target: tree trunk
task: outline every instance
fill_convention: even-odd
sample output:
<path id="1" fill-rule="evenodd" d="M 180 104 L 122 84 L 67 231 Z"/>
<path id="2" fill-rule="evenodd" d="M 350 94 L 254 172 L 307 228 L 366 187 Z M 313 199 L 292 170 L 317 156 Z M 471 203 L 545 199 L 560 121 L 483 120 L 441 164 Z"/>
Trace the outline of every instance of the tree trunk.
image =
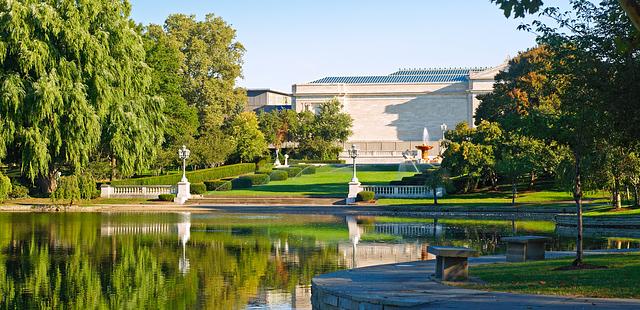
<path id="1" fill-rule="evenodd" d="M 535 183 L 534 185 L 536 178 L 536 176 L 534 172 L 532 172 L 530 173 L 529 188 L 531 190 L 533 190 Z"/>
<path id="2" fill-rule="evenodd" d="M 512 206 L 515 206 L 515 202 L 517 193 L 517 184 L 515 180 L 514 180 L 512 184 Z"/>
<path id="3" fill-rule="evenodd" d="M 615 176 L 614 177 L 614 184 L 612 194 L 612 204 L 616 209 L 620 209 L 622 207 L 620 189 L 620 182 L 619 177 Z"/>
<path id="4" fill-rule="evenodd" d="M 638 184 L 633 184 L 633 188 L 634 202 L 634 206 L 636 207 L 640 206 L 640 199 L 638 191 Z"/>
<path id="5" fill-rule="evenodd" d="M 438 205 L 437 191 L 437 187 L 434 186 L 432 189 L 434 197 L 434 205 Z"/>
<path id="6" fill-rule="evenodd" d="M 115 179 L 116 175 L 116 160 L 115 156 L 112 155 L 111 158 L 111 170 L 110 181 L 113 181 Z"/>
<path id="7" fill-rule="evenodd" d="M 496 174 L 493 172 L 491 172 L 490 175 L 491 186 L 492 190 L 497 190 L 497 174 Z"/>
<path id="8" fill-rule="evenodd" d="M 58 170 L 55 168 L 51 169 L 46 175 L 40 175 L 38 178 L 38 182 L 39 188 L 41 193 L 48 194 L 49 194 L 56 190 L 57 186 L 57 178 Z"/>
<path id="9" fill-rule="evenodd" d="M 626 13 L 629 19 L 630 19 L 637 30 L 640 31 L 640 3 L 636 0 L 618 0 L 618 1 L 620 5 Z"/>
<path id="10" fill-rule="evenodd" d="M 577 213 L 577 228 L 576 251 L 576 258 L 573 263 L 574 266 L 582 265 L 583 259 L 583 230 L 582 207 L 582 200 L 583 196 L 581 180 L 581 165 L 579 156 L 575 156 L 576 161 L 575 166 L 576 172 L 575 170 L 574 191 L 573 195 L 576 203 Z"/>

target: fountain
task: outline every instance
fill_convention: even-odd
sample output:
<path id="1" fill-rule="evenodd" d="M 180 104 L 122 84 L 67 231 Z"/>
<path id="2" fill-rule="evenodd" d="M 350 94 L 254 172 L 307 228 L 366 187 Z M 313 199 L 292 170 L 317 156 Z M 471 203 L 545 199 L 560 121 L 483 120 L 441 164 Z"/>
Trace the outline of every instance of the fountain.
<path id="1" fill-rule="evenodd" d="M 429 145 L 428 146 L 429 136 L 428 131 L 426 127 L 424 127 L 423 132 L 423 141 L 422 145 L 418 145 L 414 147 L 421 151 L 421 156 L 422 162 L 428 162 L 429 160 L 428 155 L 428 151 L 432 149 L 434 147 Z"/>

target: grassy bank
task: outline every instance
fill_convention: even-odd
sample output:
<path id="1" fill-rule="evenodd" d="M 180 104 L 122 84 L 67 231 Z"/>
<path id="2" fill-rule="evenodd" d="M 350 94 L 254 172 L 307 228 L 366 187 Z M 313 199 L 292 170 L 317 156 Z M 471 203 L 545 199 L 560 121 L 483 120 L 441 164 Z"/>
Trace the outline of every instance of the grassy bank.
<path id="1" fill-rule="evenodd" d="M 637 284 L 640 277 L 640 253 L 632 254 L 602 255 L 587 256 L 586 263 L 596 265 L 607 266 L 609 269 L 576 270 L 560 271 L 553 270 L 559 267 L 570 265 L 572 258 L 522 263 L 494 264 L 475 266 L 470 268 L 471 277 L 477 277 L 486 282 L 486 284 L 464 285 L 469 288 L 493 291 L 500 291 L 518 293 L 591 297 L 612 298 L 640 298 L 640 288 Z"/>
<path id="2" fill-rule="evenodd" d="M 341 198 L 347 195 L 348 187 L 347 183 L 351 180 L 352 174 L 351 166 L 330 166 L 318 167 L 315 174 L 303 175 L 285 180 L 281 181 L 273 181 L 264 185 L 254 186 L 249 189 L 226 191 L 212 191 L 207 193 L 207 195 L 215 196 L 254 197 L 268 196 L 289 197 L 337 197 Z M 392 180 L 398 180 L 406 176 L 412 176 L 416 172 L 405 172 L 397 171 L 397 166 L 389 165 L 372 165 L 368 166 L 359 167 L 358 174 L 359 181 L 365 184 L 386 184 Z"/>

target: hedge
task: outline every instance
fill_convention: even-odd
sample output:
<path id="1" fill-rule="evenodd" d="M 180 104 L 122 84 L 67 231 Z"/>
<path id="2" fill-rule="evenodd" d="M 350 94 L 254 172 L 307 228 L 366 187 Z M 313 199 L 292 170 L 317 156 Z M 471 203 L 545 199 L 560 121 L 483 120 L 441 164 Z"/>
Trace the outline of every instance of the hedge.
<path id="1" fill-rule="evenodd" d="M 16 182 L 15 181 L 12 185 L 12 189 L 9 193 L 9 198 L 13 198 L 14 199 L 19 198 L 23 198 L 28 197 L 29 191 L 27 187 L 20 184 Z"/>
<path id="2" fill-rule="evenodd" d="M 308 175 L 311 174 L 315 174 L 316 172 L 316 167 L 314 166 L 299 166 L 297 167 L 302 168 L 302 174 Z"/>
<path id="3" fill-rule="evenodd" d="M 298 167 L 289 167 L 287 168 L 277 168 L 277 170 L 286 171 L 288 175 L 289 178 L 298 177 L 302 170 L 302 168 Z"/>
<path id="4" fill-rule="evenodd" d="M 240 175 L 254 172 L 256 168 L 255 163 L 245 163 L 239 164 L 218 167 L 187 172 L 186 175 L 189 181 L 193 183 L 203 182 L 204 181 L 218 179 Z M 178 183 L 182 177 L 182 173 L 169 175 L 139 178 L 114 181 L 110 184 L 115 185 L 173 185 Z"/>
<path id="5" fill-rule="evenodd" d="M 232 189 L 243 189 L 250 188 L 252 187 L 252 183 L 250 179 L 242 178 L 236 178 L 231 181 L 232 183 Z"/>
<path id="6" fill-rule="evenodd" d="M 159 200 L 164 201 L 174 201 L 175 195 L 173 194 L 160 194 L 159 196 Z"/>
<path id="7" fill-rule="evenodd" d="M 278 170 L 273 170 L 269 175 L 271 181 L 280 181 L 285 180 L 288 178 L 288 174 L 286 171 Z"/>
<path id="8" fill-rule="evenodd" d="M 210 181 L 205 181 L 204 183 L 208 191 L 228 191 L 232 189 L 232 185 L 231 181 L 223 180 L 212 180 Z"/>
<path id="9" fill-rule="evenodd" d="M 250 180 L 252 186 L 259 185 L 263 185 L 269 183 L 270 180 L 269 175 L 265 174 L 254 174 L 252 175 L 244 175 L 239 178 L 242 179 L 246 179 Z"/>
<path id="10" fill-rule="evenodd" d="M 375 193 L 372 191 L 362 191 L 357 194 L 357 201 L 366 201 L 364 202 L 373 201 L 375 198 Z"/>
<path id="11" fill-rule="evenodd" d="M 344 164 L 347 162 L 344 160 L 309 160 L 295 159 L 291 160 L 290 158 L 289 163 L 292 164 L 297 164 L 301 163 L 312 164 Z"/>
<path id="12" fill-rule="evenodd" d="M 207 189 L 205 184 L 201 182 L 199 183 L 191 183 L 190 186 L 190 193 L 193 194 L 200 195 L 206 193 Z"/>

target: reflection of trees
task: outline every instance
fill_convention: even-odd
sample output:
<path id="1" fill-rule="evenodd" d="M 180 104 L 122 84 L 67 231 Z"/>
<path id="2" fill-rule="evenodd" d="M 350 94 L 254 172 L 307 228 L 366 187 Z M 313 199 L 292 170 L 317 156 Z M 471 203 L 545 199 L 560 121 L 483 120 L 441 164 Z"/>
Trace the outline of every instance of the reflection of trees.
<path id="1" fill-rule="evenodd" d="M 318 247 L 313 237 L 300 238 L 291 236 L 291 250 L 297 257 L 297 263 L 285 262 L 276 272 L 272 250 L 272 239 L 282 238 L 282 234 L 271 236 L 263 229 L 245 229 L 239 234 L 234 234 L 230 229 L 219 232 L 193 232 L 185 253 L 190 261 L 190 270 L 185 275 L 180 272 L 178 262 L 182 254 L 181 243 L 172 235 L 125 235 L 99 236 L 101 221 L 99 214 L 74 214 L 12 215 L 0 215 L 0 282 L 0 304 L 9 308 L 194 308 L 226 309 L 242 308 L 258 293 L 261 285 L 272 281 L 279 288 L 289 289 L 300 283 L 310 283 L 311 278 L 337 259 L 334 251 Z M 125 217 L 109 220 L 114 222 L 123 221 L 134 223 L 140 219 Z"/>

